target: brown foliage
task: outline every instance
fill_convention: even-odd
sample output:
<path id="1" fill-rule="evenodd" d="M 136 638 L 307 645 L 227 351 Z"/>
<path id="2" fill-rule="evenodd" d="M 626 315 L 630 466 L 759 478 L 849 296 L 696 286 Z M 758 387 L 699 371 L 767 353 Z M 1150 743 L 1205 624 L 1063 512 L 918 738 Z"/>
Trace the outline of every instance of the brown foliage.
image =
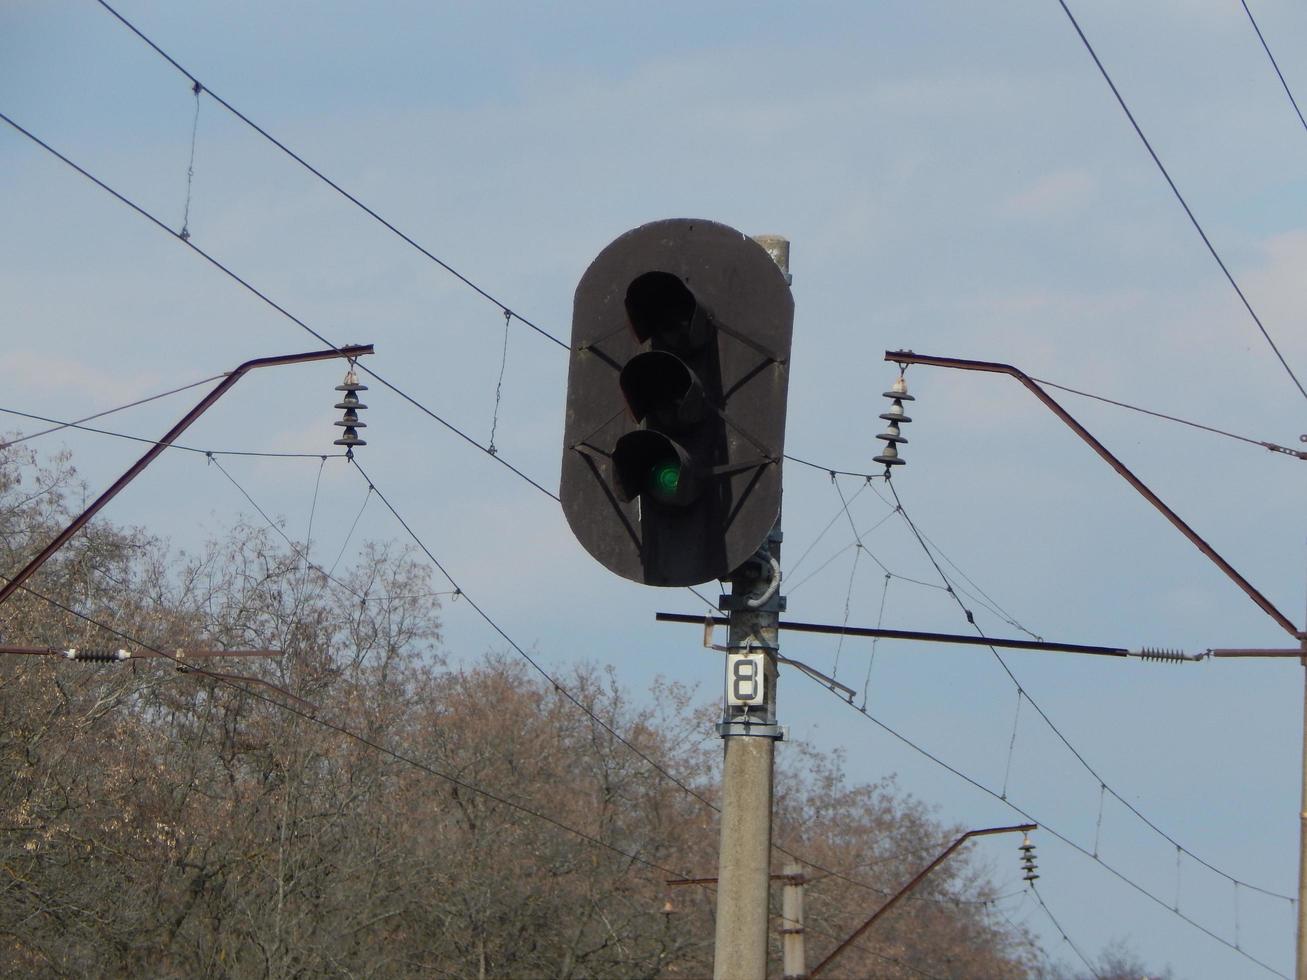
<path id="1" fill-rule="evenodd" d="M 314 718 L 286 711 L 249 690 L 174 671 L 164 659 L 98 666 L 30 656 L 0 662 L 0 974 L 32 976 L 287 977 L 295 976 L 698 977 L 711 975 L 713 894 L 707 889 L 667 889 L 668 876 L 716 873 L 716 812 L 659 774 L 594 719 L 611 727 L 711 802 L 720 746 L 685 690 L 664 684 L 649 703 L 631 704 L 608 670 L 577 666 L 562 681 L 593 718 L 507 655 L 490 655 L 449 670 L 439 648 L 438 610 L 425 569 L 402 549 L 372 546 L 336 586 L 261 529 L 242 526 L 197 556 L 172 556 L 145 533 L 99 526 L 75 540 L 32 585 L 145 644 L 280 648 L 280 661 L 238 666 L 316 704 Z M 933 856 L 927 846 L 951 836 L 891 785 L 849 786 L 839 762 L 786 744 L 777 781 L 776 841 L 824 868 L 852 870 L 809 885 L 810 963 L 823 955 Z M 992 920 L 982 902 L 993 894 L 974 866 L 961 857 L 947 865 L 832 970 L 829 976 L 1008 978 L 1032 975 L 1028 938 Z M 0 460 L 0 568 L 14 569 L 60 527 L 76 484 L 61 463 L 44 472 L 12 456 Z M 121 646 L 124 640 L 20 592 L 0 613 L 6 643 Z M 395 758 L 317 723 L 344 727 L 407 758 Z M 523 811 L 546 815 L 607 847 Z"/>

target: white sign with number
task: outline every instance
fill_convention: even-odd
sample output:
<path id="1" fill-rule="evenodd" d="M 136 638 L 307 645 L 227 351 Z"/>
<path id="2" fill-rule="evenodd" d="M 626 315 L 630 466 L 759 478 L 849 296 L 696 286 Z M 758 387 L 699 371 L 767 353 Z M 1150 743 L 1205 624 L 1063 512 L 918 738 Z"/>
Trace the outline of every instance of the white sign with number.
<path id="1" fill-rule="evenodd" d="M 765 701 L 765 690 L 764 653 L 760 651 L 730 652 L 727 659 L 727 703 L 731 706 L 748 706 L 763 705 Z"/>

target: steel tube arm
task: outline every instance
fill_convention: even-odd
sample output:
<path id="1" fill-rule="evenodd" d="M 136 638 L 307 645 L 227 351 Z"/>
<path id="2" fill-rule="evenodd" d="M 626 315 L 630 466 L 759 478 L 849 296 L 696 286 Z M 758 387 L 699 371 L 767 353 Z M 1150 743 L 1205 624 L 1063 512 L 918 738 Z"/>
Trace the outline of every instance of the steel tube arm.
<path id="1" fill-rule="evenodd" d="M 1303 638 L 1298 627 L 1237 571 L 1199 535 L 1037 383 L 1018 368 L 1007 364 L 918 354 L 908 351 L 886 351 L 884 359 L 901 365 L 916 364 L 1010 375 L 1015 378 L 1078 435 L 1159 511 L 1210 560 L 1228 576 L 1248 597 L 1289 634 L 1297 639 Z"/>
<path id="2" fill-rule="evenodd" d="M 0 605 L 4 602 L 97 513 L 248 372 L 254 369 L 342 357 L 353 358 L 373 352 L 373 344 L 347 346 L 318 351 L 253 359 L 243 363 L 231 372 L 116 481 L 21 570 L 0 589 Z"/>
<path id="3" fill-rule="evenodd" d="M 1016 832 L 1027 833 L 1037 828 L 1035 824 L 1024 824 L 1014 826 L 991 828 L 967 831 L 958 838 L 879 909 L 861 926 L 838 946 L 809 973 L 809 978 L 814 978 L 873 925 L 880 918 L 909 893 L 936 868 L 968 840 L 975 837 Z"/>

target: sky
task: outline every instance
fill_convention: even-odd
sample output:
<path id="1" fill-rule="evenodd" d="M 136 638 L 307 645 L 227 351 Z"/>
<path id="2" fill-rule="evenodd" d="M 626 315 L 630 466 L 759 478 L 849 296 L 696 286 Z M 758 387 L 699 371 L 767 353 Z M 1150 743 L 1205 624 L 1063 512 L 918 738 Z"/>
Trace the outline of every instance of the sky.
<path id="1" fill-rule="evenodd" d="M 790 239 L 796 308 L 785 450 L 818 466 L 785 466 L 783 585 L 793 620 L 949 632 L 971 628 L 880 483 L 827 472 L 875 473 L 890 349 L 1011 363 L 1037 378 L 1294 449 L 1307 429 L 1307 403 L 1195 231 L 1056 0 L 846 3 L 165 3 L 122 0 L 116 7 L 206 87 L 198 102 L 189 81 L 92 0 L 9 0 L 0 9 L 0 111 L 155 216 L 333 343 L 375 343 L 367 365 L 483 447 L 494 434 L 495 458 L 372 382 L 361 466 L 472 600 L 550 671 L 583 660 L 606 664 L 643 707 L 671 680 L 717 697 L 722 665 L 694 627 L 655 623 L 656 611 L 704 612 L 689 591 L 647 588 L 612 576 L 575 542 L 556 502 L 503 465 L 557 491 L 568 352 L 513 318 L 505 336 L 505 307 L 567 341 L 576 281 L 607 242 L 648 220 L 691 216 Z M 1041 893 L 1058 926 L 1022 887 L 1014 840 L 998 836 L 973 846 L 1005 895 L 997 912 L 1034 930 L 1050 957 L 1071 964 L 1123 939 L 1150 965 L 1197 979 L 1292 974 L 1304 671 L 1293 659 L 1163 664 L 1073 655 L 835 638 L 786 633 L 782 651 L 858 690 L 853 707 L 793 670 L 781 673 L 778 710 L 792 740 L 843 756 L 852 779 L 888 778 L 960 830 L 1037 819 Z M 1295 643 L 1031 394 L 1006 376 L 911 367 L 912 419 L 893 487 L 986 634 L 1127 647 L 1292 647 Z M 1 408 L 72 420 L 223 372 L 250 358 L 318 349 L 320 342 L 188 248 L 11 128 L 0 126 L 0 300 L 8 358 Z M 1306 378 L 1307 136 L 1238 0 L 1079 1 L 1069 5 L 1147 137 L 1291 368 Z M 1302 459 L 1056 390 L 1058 400 L 1296 624 L 1305 613 Z M 180 441 L 205 450 L 300 452 L 307 458 L 218 457 L 220 465 L 262 509 L 325 564 L 405 532 L 333 449 L 336 361 L 251 373 Z M 215 462 L 181 451 L 165 454 L 103 513 L 194 550 L 242 517 L 262 520 Z M 1250 7 L 1294 94 L 1307 95 L 1307 9 L 1284 0 L 1251 0 Z M 67 449 L 93 494 L 135 461 L 139 445 L 67 429 L 28 444 L 46 453 Z M 347 201 L 214 101 L 214 92 L 490 295 L 485 299 Z M 464 600 L 444 600 L 444 647 L 453 664 L 507 644 Z M 157 438 L 200 397 L 193 390 L 100 420 L 118 432 Z M 33 433 L 42 424 L 8 414 L 2 430 Z"/>

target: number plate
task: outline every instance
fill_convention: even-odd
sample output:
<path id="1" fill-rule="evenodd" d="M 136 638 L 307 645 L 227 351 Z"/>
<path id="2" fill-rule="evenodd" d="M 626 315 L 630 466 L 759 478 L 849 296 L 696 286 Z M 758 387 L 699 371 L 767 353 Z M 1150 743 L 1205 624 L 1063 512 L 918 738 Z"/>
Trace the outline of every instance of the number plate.
<path id="1" fill-rule="evenodd" d="M 756 706 L 765 704 L 765 689 L 764 652 L 733 653 L 727 657 L 727 704 L 731 706 Z"/>

